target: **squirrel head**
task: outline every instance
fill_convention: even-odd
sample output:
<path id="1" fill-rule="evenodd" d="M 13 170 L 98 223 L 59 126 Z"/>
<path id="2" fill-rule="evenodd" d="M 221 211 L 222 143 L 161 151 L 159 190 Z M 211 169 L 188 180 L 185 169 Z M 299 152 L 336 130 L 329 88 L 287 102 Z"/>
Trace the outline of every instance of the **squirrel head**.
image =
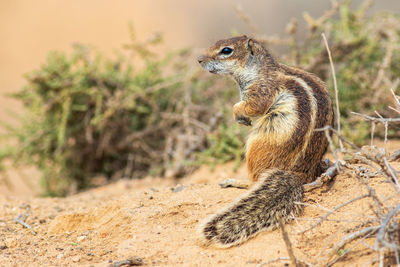
<path id="1" fill-rule="evenodd" d="M 202 67 L 212 73 L 221 74 L 229 74 L 234 75 L 238 70 L 242 70 L 247 67 L 251 67 L 251 64 L 255 64 L 258 58 L 267 55 L 270 57 L 265 48 L 257 41 L 244 35 L 243 36 L 235 37 L 218 41 L 212 46 L 206 50 L 205 54 L 198 57 L 198 61 Z"/>

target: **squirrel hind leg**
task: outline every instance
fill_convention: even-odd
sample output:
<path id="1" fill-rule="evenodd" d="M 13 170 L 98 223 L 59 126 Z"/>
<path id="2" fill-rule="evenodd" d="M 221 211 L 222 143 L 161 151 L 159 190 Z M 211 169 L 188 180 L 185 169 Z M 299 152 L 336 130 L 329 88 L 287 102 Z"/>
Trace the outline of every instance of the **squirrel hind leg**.
<path id="1" fill-rule="evenodd" d="M 219 183 L 220 187 L 223 188 L 234 187 L 232 188 L 246 189 L 250 187 L 251 183 L 250 181 L 246 180 L 240 180 L 232 178 L 229 178 L 224 180 L 220 182 Z"/>
<path id="2" fill-rule="evenodd" d="M 296 201 L 301 201 L 303 196 L 302 177 L 298 177 L 300 174 L 275 169 L 264 173 L 257 184 L 245 195 L 240 198 L 235 203 L 207 219 L 201 227 L 201 234 L 203 243 L 221 248 L 227 248 L 244 242 L 262 231 L 275 228 L 278 224 L 277 215 L 285 222 L 289 219 L 289 214 L 299 215 L 302 206 L 295 204 Z"/>

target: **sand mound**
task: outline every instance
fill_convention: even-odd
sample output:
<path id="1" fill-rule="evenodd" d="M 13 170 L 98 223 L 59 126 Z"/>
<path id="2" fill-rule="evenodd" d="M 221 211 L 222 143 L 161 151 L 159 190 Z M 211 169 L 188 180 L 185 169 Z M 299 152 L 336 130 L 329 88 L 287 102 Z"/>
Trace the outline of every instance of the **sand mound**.
<path id="1" fill-rule="evenodd" d="M 169 179 L 146 179 L 138 181 L 122 181 L 63 199 L 26 198 L 0 197 L 0 266 L 104 266 L 134 257 L 140 257 L 147 265 L 164 266 L 255 266 L 278 257 L 288 257 L 287 251 L 279 229 L 262 233 L 241 246 L 225 249 L 204 248 L 198 240 L 197 229 L 200 221 L 229 204 L 247 190 L 233 188 L 221 189 L 217 184 L 221 179 L 234 176 L 245 177 L 245 171 L 243 167 L 235 174 L 231 171 L 232 163 L 218 168 L 213 172 L 205 167 L 181 181 L 179 186 Z M 363 199 L 356 201 L 333 214 L 319 226 L 302 234 L 301 232 L 317 221 L 319 217 L 339 204 L 366 193 L 366 189 L 361 185 L 351 172 L 347 170 L 326 186 L 306 194 L 304 201 L 305 209 L 301 216 L 286 226 L 296 257 L 310 262 L 322 259 L 328 255 L 332 245 L 344 235 L 355 230 L 361 219 L 370 216 L 371 199 Z M 376 257 L 368 247 L 373 245 L 374 238 L 367 238 L 357 242 L 351 243 L 343 249 L 352 250 L 336 265 L 341 266 L 370 266 Z M 371 182 L 379 195 L 389 203 L 400 199 L 394 199 L 386 181 L 382 176 L 376 176 Z M 13 220 L 18 216 L 27 214 L 21 218 L 36 230 L 37 236 Z M 268 266 L 282 266 L 290 261 L 279 261 Z M 395 162 L 394 167 L 400 170 L 400 164 Z M 335 258 L 343 250 L 333 253 Z"/>

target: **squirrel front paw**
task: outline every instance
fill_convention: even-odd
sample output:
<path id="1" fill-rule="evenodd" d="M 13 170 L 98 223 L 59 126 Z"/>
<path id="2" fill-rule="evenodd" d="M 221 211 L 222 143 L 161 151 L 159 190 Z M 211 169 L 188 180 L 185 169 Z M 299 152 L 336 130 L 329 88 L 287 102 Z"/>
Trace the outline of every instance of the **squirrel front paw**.
<path id="1" fill-rule="evenodd" d="M 251 126 L 251 119 L 248 117 L 243 114 L 245 114 L 244 109 L 245 102 L 243 101 L 239 101 L 241 102 L 236 103 L 233 108 L 233 114 L 235 121 L 236 121 L 240 124 L 246 125 L 247 126 Z"/>
<path id="2" fill-rule="evenodd" d="M 242 124 L 246 126 L 251 126 L 252 124 L 251 120 L 250 119 L 250 118 L 243 116 L 239 116 L 235 117 L 235 120 L 240 124 Z"/>

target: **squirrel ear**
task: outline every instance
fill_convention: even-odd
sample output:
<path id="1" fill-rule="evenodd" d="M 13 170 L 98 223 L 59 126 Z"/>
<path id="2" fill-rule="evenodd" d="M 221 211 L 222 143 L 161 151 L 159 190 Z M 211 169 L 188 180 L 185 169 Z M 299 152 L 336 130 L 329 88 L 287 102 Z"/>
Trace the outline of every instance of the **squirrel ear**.
<path id="1" fill-rule="evenodd" d="M 251 55 L 254 55 L 254 47 L 255 49 L 254 45 L 255 47 L 254 40 L 250 38 L 249 38 L 247 42 L 247 49 L 250 51 Z"/>

